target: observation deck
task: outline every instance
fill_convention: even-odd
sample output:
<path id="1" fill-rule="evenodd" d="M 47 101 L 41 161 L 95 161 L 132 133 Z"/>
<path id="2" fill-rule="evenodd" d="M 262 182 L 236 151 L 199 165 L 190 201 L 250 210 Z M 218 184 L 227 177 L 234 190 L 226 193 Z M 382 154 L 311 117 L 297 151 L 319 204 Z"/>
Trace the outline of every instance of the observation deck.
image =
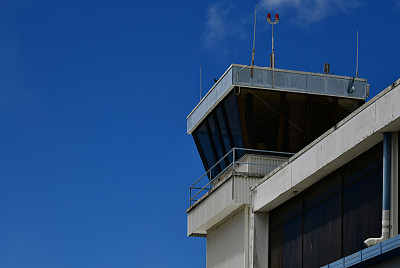
<path id="1" fill-rule="evenodd" d="M 366 79 L 334 75 L 275 69 L 255 66 L 252 78 L 250 66 L 232 64 L 187 117 L 187 133 L 192 135 L 206 172 L 190 188 L 190 196 L 188 214 L 188 236 L 205 236 L 207 232 L 222 222 L 242 207 L 250 205 L 250 187 L 289 159 L 289 157 L 301 150 L 363 104 L 368 96 L 369 86 Z"/>

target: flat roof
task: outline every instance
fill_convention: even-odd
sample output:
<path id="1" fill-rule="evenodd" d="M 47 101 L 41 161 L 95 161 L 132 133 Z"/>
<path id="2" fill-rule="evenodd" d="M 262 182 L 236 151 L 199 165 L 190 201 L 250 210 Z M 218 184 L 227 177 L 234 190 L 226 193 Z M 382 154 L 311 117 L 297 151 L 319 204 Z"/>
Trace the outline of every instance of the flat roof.
<path id="1" fill-rule="evenodd" d="M 245 65 L 232 64 L 187 117 L 187 133 L 191 134 L 194 130 L 227 94 L 236 86 L 242 86 L 248 88 L 263 89 L 313 94 L 348 98 L 365 100 L 368 96 L 368 85 L 366 79 L 333 75 L 287 70 L 265 67 L 254 66 L 253 79 L 251 76 L 251 66 Z"/>

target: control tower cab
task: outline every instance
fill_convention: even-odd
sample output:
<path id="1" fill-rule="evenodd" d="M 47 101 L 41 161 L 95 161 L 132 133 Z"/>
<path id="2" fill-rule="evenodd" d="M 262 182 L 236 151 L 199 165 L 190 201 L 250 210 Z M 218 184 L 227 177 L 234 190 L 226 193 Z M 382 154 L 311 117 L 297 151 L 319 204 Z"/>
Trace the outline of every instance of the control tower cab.
<path id="1" fill-rule="evenodd" d="M 190 188 L 187 234 L 191 236 L 202 236 L 207 238 L 207 267 L 217 267 L 223 263 L 228 267 L 243 267 L 249 256 L 249 233 L 247 227 L 250 221 L 250 188 L 277 167 L 284 164 L 292 155 L 300 151 L 363 104 L 368 96 L 368 85 L 366 79 L 333 75 L 295 71 L 263 67 L 254 67 L 253 74 L 250 66 L 232 64 L 187 117 L 187 133 L 192 135 L 206 172 L 199 179 L 193 178 L 193 184 Z"/>

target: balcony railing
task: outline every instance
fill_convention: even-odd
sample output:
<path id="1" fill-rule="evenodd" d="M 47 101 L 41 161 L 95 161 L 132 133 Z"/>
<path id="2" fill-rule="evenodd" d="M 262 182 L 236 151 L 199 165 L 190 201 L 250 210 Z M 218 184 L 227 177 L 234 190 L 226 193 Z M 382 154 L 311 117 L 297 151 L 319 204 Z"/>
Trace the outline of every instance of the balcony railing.
<path id="1" fill-rule="evenodd" d="M 189 191 L 190 199 L 190 206 L 197 201 L 214 187 L 215 187 L 219 179 L 221 179 L 226 172 L 243 171 L 243 167 L 248 168 L 245 172 L 262 174 L 265 175 L 280 165 L 284 161 L 268 161 L 267 163 L 251 162 L 251 158 L 245 156 L 253 156 L 269 158 L 276 160 L 286 160 L 291 157 L 293 153 L 259 150 L 255 149 L 237 148 L 233 148 L 217 162 L 194 183 L 190 187 Z M 220 167 L 226 165 L 225 169 Z"/>

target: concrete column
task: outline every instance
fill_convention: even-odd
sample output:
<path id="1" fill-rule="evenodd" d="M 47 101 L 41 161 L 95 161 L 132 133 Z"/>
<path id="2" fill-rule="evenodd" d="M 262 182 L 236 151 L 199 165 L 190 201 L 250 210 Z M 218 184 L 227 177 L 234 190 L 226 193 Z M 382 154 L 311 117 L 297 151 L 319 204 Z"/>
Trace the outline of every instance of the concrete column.
<path id="1" fill-rule="evenodd" d="M 399 180 L 399 169 L 398 165 L 399 161 L 399 132 L 394 132 L 396 133 L 392 133 L 391 168 L 391 207 L 390 216 L 392 228 L 390 230 L 390 238 L 399 234 L 399 222 L 398 211 L 399 207 L 398 205 L 399 201 L 398 197 L 399 193 L 398 189 L 399 185 L 398 178 Z"/>
<path id="2" fill-rule="evenodd" d="M 259 212 L 251 213 L 250 239 L 250 248 L 251 246 L 250 255 L 250 268 L 268 268 L 268 256 L 269 248 L 268 250 L 269 238 L 269 213 Z"/>

